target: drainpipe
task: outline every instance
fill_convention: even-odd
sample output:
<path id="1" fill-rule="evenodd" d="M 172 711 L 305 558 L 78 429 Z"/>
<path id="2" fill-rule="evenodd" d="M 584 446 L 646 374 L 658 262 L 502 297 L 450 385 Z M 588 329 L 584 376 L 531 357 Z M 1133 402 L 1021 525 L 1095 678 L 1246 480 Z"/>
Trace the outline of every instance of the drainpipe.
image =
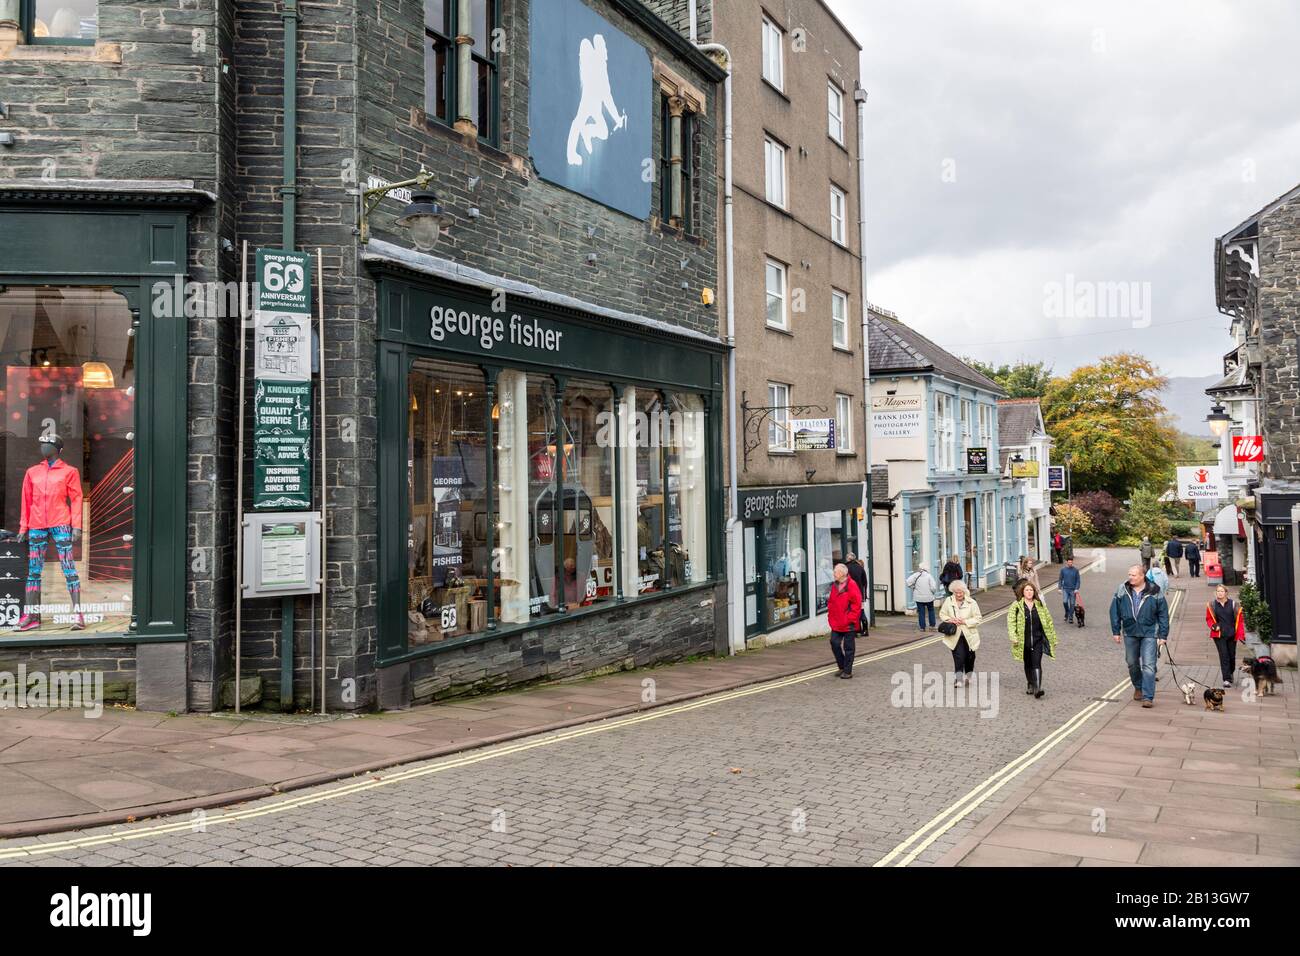
<path id="1" fill-rule="evenodd" d="M 296 126 L 297 58 L 299 9 L 297 0 L 284 0 L 282 14 L 284 35 L 283 98 L 283 185 L 280 190 L 282 198 L 282 248 L 292 252 L 296 247 Z M 293 706 L 294 642 L 294 597 L 283 597 L 281 605 L 281 674 L 280 703 L 282 711 L 291 711 Z"/>
<path id="2" fill-rule="evenodd" d="M 724 221 L 726 308 L 726 340 L 728 347 L 727 371 L 729 444 L 728 451 L 728 486 L 729 512 L 726 528 L 726 550 L 728 563 L 740 566 L 728 569 L 728 597 L 729 647 L 733 654 L 744 649 L 744 623 L 743 614 L 744 570 L 739 537 L 738 504 L 737 446 L 742 437 L 737 432 L 738 398 L 736 379 L 732 151 L 732 60 L 728 48 L 718 43 L 696 44 L 702 52 L 720 53 L 725 60 L 724 104 Z M 694 17 L 694 6 L 692 2 L 692 21 Z"/>
<path id="3" fill-rule="evenodd" d="M 867 608 L 869 625 L 875 625 L 874 600 L 874 500 L 871 467 L 872 400 L 870 386 L 869 317 L 867 271 L 867 230 L 865 212 L 866 182 L 865 151 L 865 107 L 868 93 L 859 86 L 853 93 L 857 108 L 859 211 L 858 222 L 859 226 L 864 404 L 863 424 L 864 434 L 866 513 L 868 518 L 867 529 L 867 553 L 866 570 L 868 582 L 868 595 L 865 604 Z M 892 572 L 893 554 L 891 513 L 890 522 L 890 549 L 889 558 Z"/>
<path id="4" fill-rule="evenodd" d="M 689 0 L 688 6 L 689 10 L 689 39 L 693 44 L 697 43 L 697 7 L 696 0 Z M 730 61 L 728 56 L 728 63 Z"/>
<path id="5" fill-rule="evenodd" d="M 454 128 L 468 138 L 477 137 L 477 129 L 472 117 L 472 107 L 476 88 L 473 83 L 472 43 L 473 45 L 472 3 L 462 2 L 458 8 L 456 47 L 457 64 L 456 117 Z"/>

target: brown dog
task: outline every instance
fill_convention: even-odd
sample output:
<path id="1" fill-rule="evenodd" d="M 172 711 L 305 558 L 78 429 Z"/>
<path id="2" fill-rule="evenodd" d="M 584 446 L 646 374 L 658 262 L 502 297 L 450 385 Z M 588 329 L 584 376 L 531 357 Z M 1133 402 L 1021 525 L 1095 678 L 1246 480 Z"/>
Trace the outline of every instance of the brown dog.
<path id="1" fill-rule="evenodd" d="M 1209 688 L 1204 693 L 1203 697 L 1206 711 L 1211 711 L 1216 710 L 1220 712 L 1224 711 L 1223 703 L 1224 699 L 1224 693 L 1222 689 L 1218 688 Z"/>
<path id="2" fill-rule="evenodd" d="M 1240 670 L 1250 675 L 1255 681 L 1256 692 L 1258 696 L 1274 695 L 1274 685 L 1282 683 L 1274 660 L 1268 656 L 1244 658 Z"/>

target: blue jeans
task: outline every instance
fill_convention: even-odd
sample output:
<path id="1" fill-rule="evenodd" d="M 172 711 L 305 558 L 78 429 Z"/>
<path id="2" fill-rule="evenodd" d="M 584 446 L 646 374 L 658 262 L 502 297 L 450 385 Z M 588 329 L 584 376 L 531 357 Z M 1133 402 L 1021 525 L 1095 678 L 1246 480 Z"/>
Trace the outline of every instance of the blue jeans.
<path id="1" fill-rule="evenodd" d="M 1133 688 L 1141 690 L 1143 698 L 1147 700 L 1154 700 L 1157 653 L 1157 636 L 1144 637 L 1124 635 L 1125 655 Z"/>
<path id="2" fill-rule="evenodd" d="M 928 602 L 922 602 L 916 601 L 918 625 L 919 629 L 923 631 L 926 629 L 927 612 L 928 612 L 929 626 L 937 626 L 937 619 L 934 601 Z"/>
<path id="3" fill-rule="evenodd" d="M 1062 591 L 1063 601 L 1066 621 L 1073 620 L 1074 617 L 1077 591 Z"/>

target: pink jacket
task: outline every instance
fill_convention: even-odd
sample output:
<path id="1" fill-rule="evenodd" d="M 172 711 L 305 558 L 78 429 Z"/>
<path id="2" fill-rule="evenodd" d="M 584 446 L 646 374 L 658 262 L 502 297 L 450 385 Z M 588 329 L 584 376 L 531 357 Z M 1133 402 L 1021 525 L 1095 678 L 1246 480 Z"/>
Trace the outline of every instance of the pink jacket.
<path id="1" fill-rule="evenodd" d="M 23 480 L 20 523 L 20 534 L 36 527 L 40 529 L 62 526 L 81 528 L 83 494 L 78 470 L 57 458 L 52 464 L 42 461 L 28 469 Z"/>

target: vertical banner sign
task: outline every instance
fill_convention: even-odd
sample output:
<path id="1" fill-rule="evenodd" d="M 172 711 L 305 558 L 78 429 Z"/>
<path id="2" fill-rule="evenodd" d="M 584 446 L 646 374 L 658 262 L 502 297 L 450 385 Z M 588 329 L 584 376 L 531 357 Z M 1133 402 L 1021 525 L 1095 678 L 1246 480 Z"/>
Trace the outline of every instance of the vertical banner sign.
<path id="1" fill-rule="evenodd" d="M 255 313 L 253 508 L 277 510 L 303 510 L 311 508 L 311 292 L 309 255 L 265 248 L 257 251 Z"/>

